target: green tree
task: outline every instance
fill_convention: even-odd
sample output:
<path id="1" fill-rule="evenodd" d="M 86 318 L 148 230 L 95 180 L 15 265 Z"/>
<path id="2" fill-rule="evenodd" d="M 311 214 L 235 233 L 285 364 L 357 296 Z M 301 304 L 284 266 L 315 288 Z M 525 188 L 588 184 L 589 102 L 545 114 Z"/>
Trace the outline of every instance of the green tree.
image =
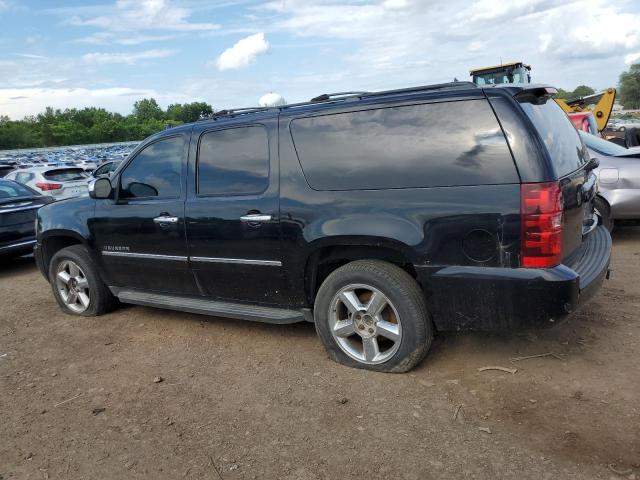
<path id="1" fill-rule="evenodd" d="M 133 115 L 141 122 L 146 122 L 150 120 L 160 120 L 164 118 L 164 113 L 160 106 L 159 106 L 154 98 L 144 99 L 135 102 L 133 109 Z"/>
<path id="2" fill-rule="evenodd" d="M 625 109 L 640 109 L 640 63 L 637 63 L 630 66 L 629 71 L 621 73 L 619 80 L 619 94 L 620 102 Z"/>
<path id="3" fill-rule="evenodd" d="M 588 86 L 584 85 L 579 85 L 581 86 L 576 87 L 572 93 L 570 99 L 576 99 L 591 95 L 595 93 L 594 89 Z"/>

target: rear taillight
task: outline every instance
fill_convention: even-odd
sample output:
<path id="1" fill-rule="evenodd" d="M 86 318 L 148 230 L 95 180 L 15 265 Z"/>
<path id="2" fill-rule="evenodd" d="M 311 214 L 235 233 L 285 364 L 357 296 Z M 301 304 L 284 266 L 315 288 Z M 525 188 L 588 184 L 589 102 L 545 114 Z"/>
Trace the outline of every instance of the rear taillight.
<path id="1" fill-rule="evenodd" d="M 62 184 L 56 183 L 51 183 L 39 182 L 37 183 L 36 184 L 36 188 L 37 187 L 43 191 L 48 191 L 61 189 L 62 188 Z"/>
<path id="2" fill-rule="evenodd" d="M 562 217 L 563 210 L 562 193 L 560 186 L 557 182 L 521 184 L 521 267 L 538 268 L 552 267 L 558 265 L 561 259 Z"/>

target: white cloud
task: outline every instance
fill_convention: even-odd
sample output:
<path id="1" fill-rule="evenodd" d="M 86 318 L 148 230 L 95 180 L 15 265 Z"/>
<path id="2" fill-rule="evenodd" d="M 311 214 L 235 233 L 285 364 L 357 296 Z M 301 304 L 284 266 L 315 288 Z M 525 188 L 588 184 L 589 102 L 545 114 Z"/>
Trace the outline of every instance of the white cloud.
<path id="1" fill-rule="evenodd" d="M 217 29 L 219 25 L 211 23 L 194 22 L 188 21 L 192 13 L 190 9 L 171 5 L 167 0 L 117 0 L 114 11 L 103 15 L 91 16 L 79 14 L 72 17 L 69 21 L 72 25 L 97 27 L 111 31 L 167 30 L 174 31 L 207 31 Z"/>
<path id="2" fill-rule="evenodd" d="M 152 42 L 159 42 L 171 40 L 176 38 L 181 34 L 155 35 L 146 35 L 133 33 L 126 35 L 105 31 L 100 31 L 93 34 L 73 40 L 74 43 L 101 45 L 119 44 L 122 45 L 137 45 Z"/>
<path id="3" fill-rule="evenodd" d="M 85 88 L 28 88 L 0 89 L 0 111 L 14 119 L 21 118 L 26 115 L 34 115 L 41 112 L 47 106 L 63 109 L 68 108 L 101 107 L 124 114 L 130 113 L 134 102 L 139 99 L 153 97 L 163 106 L 176 102 L 187 102 L 194 101 L 194 97 L 175 92 L 160 92 L 153 89 L 135 89 L 122 87 L 112 88 L 93 89 Z"/>
<path id="4" fill-rule="evenodd" d="M 231 47 L 225 50 L 217 59 L 213 64 L 217 69 L 221 71 L 245 67 L 253 63 L 258 56 L 265 53 L 269 50 L 269 44 L 265 38 L 264 33 L 256 33 L 240 40 Z"/>
<path id="5" fill-rule="evenodd" d="M 94 53 L 86 53 L 82 58 L 86 63 L 103 64 L 115 64 L 117 63 L 133 65 L 139 61 L 167 57 L 177 53 L 177 50 L 167 49 L 157 49 L 155 50 L 148 50 L 140 52 L 130 53 L 104 53 L 100 52 Z"/>
<path id="6" fill-rule="evenodd" d="M 625 64 L 629 65 L 636 62 L 638 60 L 640 60 L 640 52 L 635 52 L 637 53 L 633 53 L 626 55 L 624 60 L 625 62 Z"/>

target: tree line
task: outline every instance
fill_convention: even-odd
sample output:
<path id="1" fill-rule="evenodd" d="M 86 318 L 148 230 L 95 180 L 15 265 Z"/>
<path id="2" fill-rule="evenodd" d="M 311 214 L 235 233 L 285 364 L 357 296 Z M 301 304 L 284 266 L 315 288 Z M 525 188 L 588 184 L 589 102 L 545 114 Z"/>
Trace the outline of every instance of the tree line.
<path id="1" fill-rule="evenodd" d="M 195 121 L 201 116 L 213 113 L 212 106 L 204 102 L 169 105 L 166 111 L 161 108 L 154 98 L 135 101 L 132 114 L 126 115 L 110 112 L 102 108 L 67 109 L 63 110 L 47 107 L 43 113 L 14 121 L 5 116 L 0 116 L 0 150 L 6 149 L 42 147 L 141 140 L 150 135 L 166 128 Z M 630 65 L 630 69 L 620 75 L 618 89 L 618 100 L 625 109 L 640 109 L 640 63 Z M 572 91 L 558 89 L 557 99 L 575 99 L 596 93 L 594 89 L 585 85 L 580 85 Z"/>
<path id="2" fill-rule="evenodd" d="M 157 103 L 154 98 L 135 101 L 132 113 L 128 115 L 110 112 L 103 108 L 88 107 L 81 109 L 67 109 L 63 110 L 47 107 L 43 113 L 14 121 L 5 116 L 0 116 L 0 149 L 28 148 L 140 140 L 163 129 L 195 121 L 201 116 L 213 113 L 212 106 L 204 102 L 196 102 L 184 104 L 171 104 L 165 111 Z"/>

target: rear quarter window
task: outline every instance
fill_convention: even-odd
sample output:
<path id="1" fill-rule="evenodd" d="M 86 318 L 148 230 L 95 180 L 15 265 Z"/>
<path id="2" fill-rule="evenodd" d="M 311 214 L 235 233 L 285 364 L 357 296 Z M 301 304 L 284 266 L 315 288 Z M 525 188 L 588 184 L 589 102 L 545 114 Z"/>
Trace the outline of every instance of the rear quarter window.
<path id="1" fill-rule="evenodd" d="M 487 100 L 472 100 L 389 107 L 292 119 L 290 130 L 303 172 L 311 188 L 318 190 L 339 190 L 407 188 L 516 183 L 519 179 L 503 133 Z"/>
<path id="2" fill-rule="evenodd" d="M 561 107 L 555 101 L 549 100 L 538 106 L 530 103 L 520 103 L 522 108 L 533 124 L 541 138 L 546 148 L 558 178 L 566 176 L 584 166 L 589 160 L 589 155 L 575 127 Z"/>

